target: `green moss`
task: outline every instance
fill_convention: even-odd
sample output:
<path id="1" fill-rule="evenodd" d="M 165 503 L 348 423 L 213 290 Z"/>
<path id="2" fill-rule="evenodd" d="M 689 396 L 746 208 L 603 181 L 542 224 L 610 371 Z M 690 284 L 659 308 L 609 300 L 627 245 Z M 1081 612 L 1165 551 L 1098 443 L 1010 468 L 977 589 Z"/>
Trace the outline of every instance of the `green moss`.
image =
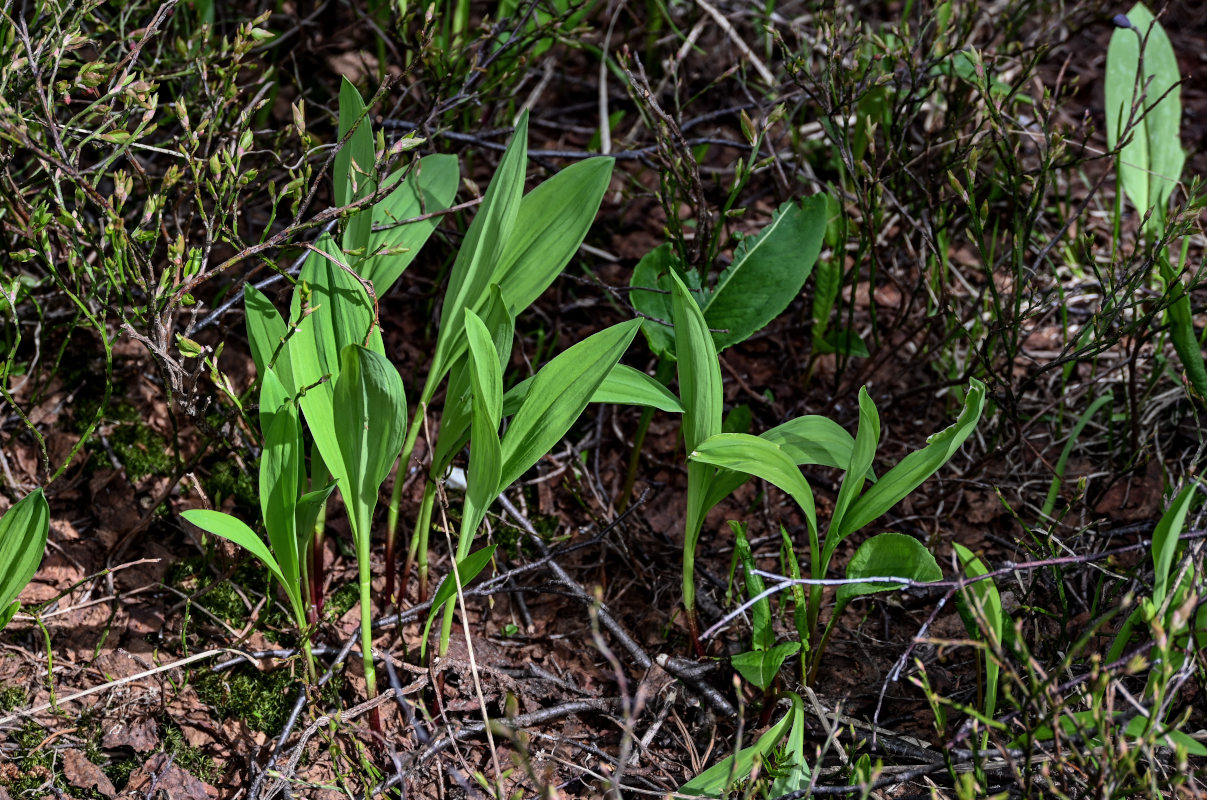
<path id="1" fill-rule="evenodd" d="M 215 506 L 221 505 L 224 499 L 233 497 L 240 507 L 259 510 L 258 481 L 257 472 L 258 464 L 253 464 L 250 470 L 244 472 L 233 459 L 222 459 L 212 466 L 208 477 L 202 480 L 202 484 L 213 500 Z"/>
<path id="2" fill-rule="evenodd" d="M 271 735 L 279 733 L 294 703 L 296 682 L 288 669 L 279 669 L 269 672 L 262 672 L 248 665 L 243 664 L 224 672 L 204 674 L 194 684 L 194 688 L 202 701 L 212 706 L 227 718 L 241 719 L 254 729 Z"/>
<path id="3" fill-rule="evenodd" d="M 145 425 L 137 422 L 117 425 L 109 438 L 113 452 L 124 467 L 128 480 L 135 482 L 151 475 L 168 475 L 174 470 L 175 462 L 170 446 L 166 439 Z"/>
<path id="4" fill-rule="evenodd" d="M 24 690 L 17 686 L 5 686 L 0 689 L 0 710 L 7 712 L 15 709 L 25 704 L 26 700 L 26 695 Z"/>
<path id="5" fill-rule="evenodd" d="M 221 771 L 212 758 L 206 755 L 199 749 L 189 745 L 181 730 L 169 718 L 164 725 L 163 751 L 173 756 L 175 763 L 198 779 L 213 784 L 221 777 Z"/>
<path id="6" fill-rule="evenodd" d="M 358 586 L 352 583 L 348 583 L 331 593 L 324 602 L 324 611 L 326 618 L 330 621 L 337 620 L 355 606 L 359 598 Z"/>

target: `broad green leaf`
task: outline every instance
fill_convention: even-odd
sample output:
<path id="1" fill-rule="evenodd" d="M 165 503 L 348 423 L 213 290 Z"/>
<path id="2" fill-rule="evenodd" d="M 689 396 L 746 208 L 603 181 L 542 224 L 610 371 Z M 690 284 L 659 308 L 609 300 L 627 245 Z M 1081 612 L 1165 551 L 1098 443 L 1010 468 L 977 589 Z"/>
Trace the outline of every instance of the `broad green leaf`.
<path id="1" fill-rule="evenodd" d="M 803 706 L 798 696 L 793 693 L 787 693 L 793 703 L 792 709 L 774 725 L 761 735 L 755 744 L 727 757 L 680 787 L 679 792 L 686 795 L 719 798 L 728 796 L 731 782 L 747 779 L 757 761 L 770 755 L 785 737 L 797 716 L 803 712 Z"/>
<path id="2" fill-rule="evenodd" d="M 314 536 L 319 515 L 336 487 L 336 483 L 332 481 L 321 488 L 304 494 L 298 499 L 295 509 L 295 526 L 298 536 L 297 552 L 301 558 L 310 547 L 310 543 Z"/>
<path id="3" fill-rule="evenodd" d="M 1095 710 L 1068 712 L 1060 716 L 1060 724 L 1063 734 L 1070 736 L 1078 736 L 1084 734 L 1088 728 L 1092 734 L 1096 728 L 1096 719 L 1102 712 Z M 1207 756 L 1207 746 L 1184 733 L 1175 729 L 1161 726 L 1154 736 L 1167 740 L 1165 744 L 1171 748 L 1180 745 L 1186 748 L 1189 755 L 1201 757 Z M 1025 736 L 1019 736 L 1009 745 L 1011 748 L 1031 746 L 1032 742 L 1050 740 L 1054 736 L 1051 727 L 1047 725 L 1041 725 Z M 1139 737 L 1144 735 L 1149 719 L 1143 716 L 1136 716 L 1131 719 L 1125 729 L 1125 734 L 1132 737 Z M 1085 746 L 1096 746 L 1101 742 L 1095 738 L 1085 742 Z M 1116 711 L 1111 716 L 1118 719 L 1123 716 L 1123 711 Z"/>
<path id="4" fill-rule="evenodd" d="M 507 238 L 490 282 L 499 285 L 513 315 L 520 313 L 540 296 L 576 253 L 597 213 L 609 183 L 613 165 L 612 158 L 590 158 L 571 165 L 552 176 L 522 198 L 511 234 Z"/>
<path id="5" fill-rule="evenodd" d="M 1004 627 L 1004 613 L 999 592 L 992 579 L 982 579 L 968 586 L 957 603 L 957 608 L 970 637 L 981 638 L 984 633 L 977 619 L 983 620 L 996 645 L 1003 641 Z M 990 718 L 995 714 L 1000 666 L 992 654 L 983 653 L 986 679 L 986 687 L 983 712 Z M 967 578 L 976 578 L 987 574 L 989 570 L 985 563 L 966 547 L 958 543 L 953 543 L 953 547 Z M 979 610 L 979 615 L 973 611 L 974 607 Z"/>
<path id="6" fill-rule="evenodd" d="M 1126 14 L 1133 28 L 1117 28 L 1112 35 L 1108 49 L 1105 78 L 1105 98 L 1108 147 L 1114 149 L 1122 138 L 1131 137 L 1119 152 L 1119 169 L 1122 188 L 1140 214 L 1154 212 L 1146 228 L 1153 233 L 1162 227 L 1170 194 L 1181 177 L 1185 159 L 1180 140 L 1182 110 L 1178 85 L 1181 79 L 1178 63 L 1168 36 L 1144 3 L 1137 3 Z M 1133 127 L 1128 131 L 1133 105 L 1138 106 Z M 1141 59 L 1141 41 L 1145 50 Z"/>
<path id="7" fill-rule="evenodd" d="M 270 427 L 265 433 L 264 447 L 261 457 L 259 476 L 260 504 L 269 541 L 282 572 L 289 581 L 287 590 L 296 585 L 299 574 L 297 547 L 296 506 L 300 488 L 301 461 L 299 420 L 292 406 L 286 403 L 274 416 Z"/>
<path id="8" fill-rule="evenodd" d="M 599 386 L 629 346 L 640 325 L 640 320 L 632 320 L 605 329 L 572 346 L 549 362 L 537 374 L 526 399 L 512 421 L 502 441 L 503 466 L 499 487 L 503 489 L 510 485 L 556 445 L 578 418 Z"/>
<path id="9" fill-rule="evenodd" d="M 742 240 L 735 250 L 732 264 L 722 272 L 703 305 L 704 317 L 715 332 L 713 336 L 718 351 L 744 340 L 779 316 L 798 295 L 812 270 L 821 248 L 828 218 L 826 196 L 819 194 L 805 199 L 798 205 L 794 202 L 784 203 L 775 213 L 771 221 L 756 235 Z"/>
<path id="10" fill-rule="evenodd" d="M 842 528 L 836 533 L 839 540 L 865 526 L 886 512 L 946 463 L 974 430 L 980 418 L 985 403 L 985 385 L 973 377 L 966 395 L 964 409 L 955 424 L 929 438 L 925 447 L 908 455 L 898 464 L 890 470 L 854 502 L 842 522 Z"/>
<path id="11" fill-rule="evenodd" d="M 241 547 L 262 562 L 285 587 L 286 581 L 278 563 L 265 543 L 243 522 L 225 513 L 206 509 L 191 509 L 183 512 L 182 517 L 192 524 L 214 535 L 228 540 Z"/>
<path id="12" fill-rule="evenodd" d="M 661 357 L 675 358 L 675 344 L 673 328 L 672 287 L 671 274 L 677 275 L 686 282 L 691 278 L 684 271 L 672 244 L 666 243 L 648 252 L 637 264 L 630 281 L 630 300 L 636 310 L 648 318 L 644 320 L 642 329 L 652 352 Z"/>
<path id="13" fill-rule="evenodd" d="M 728 434 L 722 433 L 713 436 L 701 443 L 689 456 L 690 460 L 726 469 L 737 471 L 760 478 L 776 486 L 794 498 L 814 527 L 816 523 L 816 512 L 811 488 L 791 458 L 777 445 L 762 438 L 745 434 Z"/>
<path id="14" fill-rule="evenodd" d="M 1159 606 L 1163 603 L 1170 590 L 1169 581 L 1174 559 L 1178 549 L 1179 539 L 1184 530 L 1186 517 L 1198 493 L 1198 487 L 1192 482 L 1178 494 L 1158 523 L 1154 530 L 1151 549 L 1154 566 L 1154 585 L 1152 601 Z"/>
<path id="15" fill-rule="evenodd" d="M 847 565 L 846 576 L 847 580 L 860 580 L 873 577 L 898 577 L 920 582 L 930 582 L 942 580 L 942 572 L 931 552 L 919 541 L 910 536 L 892 532 L 886 532 L 874 536 L 861 544 Z M 903 589 L 903 585 L 889 582 L 868 582 L 841 585 L 837 590 L 835 616 L 855 597 L 867 594 Z"/>
<path id="16" fill-rule="evenodd" d="M 854 443 L 831 517 L 828 530 L 838 535 L 828 534 L 822 561 L 827 563 L 834 548 L 841 539 L 845 515 L 863 488 L 866 474 L 871 469 L 880 436 L 880 424 L 877 409 L 865 387 L 861 387 L 858 398 L 860 411 L 858 427 Z"/>
<path id="17" fill-rule="evenodd" d="M 336 440 L 347 480 L 339 486 L 353 521 L 356 537 L 369 536 L 367 529 L 380 487 L 400 453 L 404 439 L 406 406 L 401 377 L 386 357 L 356 344 L 345 346 L 342 354 L 340 375 L 333 391 L 334 406 L 340 410 L 334 422 Z"/>
<path id="18" fill-rule="evenodd" d="M 731 656 L 731 664 L 746 681 L 765 691 L 769 688 L 786 660 L 800 651 L 802 645 L 798 642 L 785 642 L 765 650 L 755 650 Z"/>
<path id="19" fill-rule="evenodd" d="M 497 498 L 500 488 L 499 483 L 502 471 L 502 450 L 498 432 L 501 421 L 502 399 L 502 373 L 497 352 L 487 327 L 473 311 L 466 311 L 466 325 L 472 393 L 471 448 L 463 529 L 466 533 L 461 540 L 462 549 L 467 549 L 490 504 Z M 459 552 L 457 557 L 464 557 L 467 553 Z"/>
<path id="20" fill-rule="evenodd" d="M 490 563 L 497 545 L 492 545 L 472 553 L 457 561 L 456 574 L 460 576 L 462 590 Z M 422 639 L 421 652 L 425 654 L 432 624 L 440 609 L 457 594 L 457 584 L 451 571 L 441 582 L 433 598 Z"/>
<path id="21" fill-rule="evenodd" d="M 678 398 L 654 378 L 641 371 L 622 364 L 617 364 L 600 385 L 590 399 L 590 403 L 601 403 L 650 407 L 670 413 L 682 413 L 683 408 Z M 503 416 L 511 416 L 518 410 L 527 396 L 534 378 L 530 377 L 516 385 L 505 394 L 503 402 Z"/>
<path id="22" fill-rule="evenodd" d="M 470 308 L 476 308 L 483 299 L 498 266 L 508 239 L 512 234 L 523 195 L 527 155 L 528 113 L 524 112 L 521 116 L 512 139 L 502 157 L 481 204 L 463 240 L 452 269 L 441 312 L 437 345 L 424 394 L 425 399 L 429 397 L 465 346 L 464 331 L 464 312 Z"/>
<path id="23" fill-rule="evenodd" d="M 339 121 L 338 132 L 341 141 L 356 126 L 350 137 L 335 157 L 333 178 L 336 205 L 341 207 L 372 194 L 375 189 L 375 152 L 371 127 L 362 98 L 356 88 L 346 78 L 342 78 L 339 99 Z M 373 215 L 364 209 L 349 217 L 342 241 L 342 249 L 366 251 L 370 242 Z"/>
<path id="24" fill-rule="evenodd" d="M 41 488 L 32 491 L 6 511 L 0 518 L 0 607 L 6 617 L 0 627 L 4 627 L 17 608 L 14 604 L 17 597 L 36 573 L 45 551 L 49 528 L 49 507 Z"/>
<path id="25" fill-rule="evenodd" d="M 439 223 L 439 216 L 400 226 L 398 222 L 447 209 L 454 201 L 459 180 L 459 166 L 456 157 L 448 154 L 433 154 L 420 159 L 412 168 L 396 171 L 385 182 L 386 187 L 398 184 L 385 198 L 372 207 L 372 228 L 385 228 L 371 232 L 369 249 L 373 254 L 360 267 L 362 276 L 373 283 L 378 297 L 384 296 L 411 263 Z"/>
<path id="26" fill-rule="evenodd" d="M 245 318 L 251 353 L 258 374 L 263 376 L 268 365 L 274 363 L 274 356 L 281 345 L 287 332 L 287 326 L 277 309 L 266 296 L 248 282 L 244 287 Z"/>
<path id="27" fill-rule="evenodd" d="M 1173 748 L 1180 745 L 1186 749 L 1188 755 L 1200 757 L 1207 756 L 1207 746 L 1183 732 L 1163 725 L 1158 725 L 1154 736 L 1167 740 L 1163 743 L 1168 747 Z M 1145 735 L 1149 722 L 1148 718 L 1141 716 L 1137 716 L 1130 719 L 1125 729 L 1126 736 L 1139 737 Z"/>
<path id="28" fill-rule="evenodd" d="M 724 416 L 722 426 L 722 432 L 733 433 L 749 433 L 753 422 L 752 412 L 748 404 L 740 404 L 732 409 Z"/>

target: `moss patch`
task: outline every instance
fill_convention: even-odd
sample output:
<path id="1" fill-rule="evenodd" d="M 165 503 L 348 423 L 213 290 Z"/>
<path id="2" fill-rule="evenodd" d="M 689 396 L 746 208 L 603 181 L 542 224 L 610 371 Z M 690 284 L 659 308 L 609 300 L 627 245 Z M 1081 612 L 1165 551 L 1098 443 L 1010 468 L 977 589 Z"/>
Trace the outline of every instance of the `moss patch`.
<path id="1" fill-rule="evenodd" d="M 245 663 L 219 673 L 207 673 L 194 682 L 194 687 L 201 700 L 219 711 L 224 717 L 243 720 L 253 729 L 271 735 L 277 734 L 283 726 L 295 699 L 296 682 L 288 669 L 279 669 L 269 672 L 261 672 Z"/>

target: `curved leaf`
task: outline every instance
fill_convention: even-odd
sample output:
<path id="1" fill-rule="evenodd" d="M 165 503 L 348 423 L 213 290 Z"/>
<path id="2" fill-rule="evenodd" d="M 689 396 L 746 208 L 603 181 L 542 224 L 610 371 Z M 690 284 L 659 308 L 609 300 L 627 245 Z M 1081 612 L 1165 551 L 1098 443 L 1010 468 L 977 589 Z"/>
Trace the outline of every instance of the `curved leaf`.
<path id="1" fill-rule="evenodd" d="M 962 413 L 954 424 L 929 438 L 926 446 L 904 458 L 855 501 L 842 522 L 842 528 L 836 533 L 840 539 L 860 529 L 886 512 L 947 462 L 974 430 L 980 418 L 985 402 L 985 385 L 975 378 L 970 381 Z"/>
<path id="2" fill-rule="evenodd" d="M 493 544 L 472 553 L 457 561 L 456 574 L 460 576 L 462 589 L 468 585 L 490 562 L 497 546 Z M 425 654 L 432 624 L 442 606 L 456 595 L 457 584 L 451 571 L 441 582 L 432 600 L 422 639 L 421 652 Z"/>
<path id="3" fill-rule="evenodd" d="M 183 512 L 182 517 L 194 525 L 214 535 L 228 540 L 243 548 L 263 563 L 284 587 L 287 583 L 279 565 L 267 546 L 248 526 L 241 521 L 224 513 L 207 509 L 191 509 Z"/>

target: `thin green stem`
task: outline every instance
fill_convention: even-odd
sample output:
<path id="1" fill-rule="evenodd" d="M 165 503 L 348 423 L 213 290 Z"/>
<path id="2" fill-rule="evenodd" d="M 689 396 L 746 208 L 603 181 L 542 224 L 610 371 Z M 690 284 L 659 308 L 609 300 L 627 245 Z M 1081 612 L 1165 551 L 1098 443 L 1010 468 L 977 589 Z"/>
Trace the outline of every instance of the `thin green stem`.
<path id="1" fill-rule="evenodd" d="M 396 533 L 398 524 L 401 495 L 406 476 L 407 468 L 417 440 L 427 402 L 426 393 L 417 405 L 398 460 L 395 467 L 394 481 L 387 510 L 387 521 L 385 555 L 385 594 L 388 602 L 396 603 L 395 593 Z M 407 571 L 409 572 L 410 558 L 408 556 Z M 405 592 L 405 584 L 398 589 Z"/>

